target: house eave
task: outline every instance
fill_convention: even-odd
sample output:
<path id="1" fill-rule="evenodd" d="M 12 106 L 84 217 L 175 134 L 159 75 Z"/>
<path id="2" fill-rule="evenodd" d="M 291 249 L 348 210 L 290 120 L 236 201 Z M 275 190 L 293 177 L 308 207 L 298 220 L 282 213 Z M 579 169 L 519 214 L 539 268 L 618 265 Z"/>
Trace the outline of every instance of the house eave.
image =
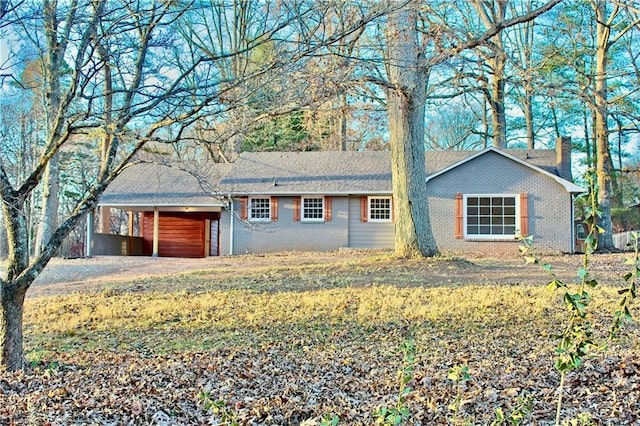
<path id="1" fill-rule="evenodd" d="M 350 196 L 371 195 L 390 195 L 394 192 L 387 190 L 378 191 L 372 190 L 370 191 L 350 191 L 346 192 L 328 191 L 288 191 L 284 192 L 276 191 L 255 191 L 249 192 L 245 191 L 231 192 L 228 194 L 233 197 L 260 196 L 284 196 L 286 197 L 308 195 L 337 196 L 342 196 L 346 197 Z"/>
<path id="2" fill-rule="evenodd" d="M 221 212 L 227 205 L 223 203 L 204 204 L 174 203 L 99 203 L 98 207 L 114 208 L 123 210 L 140 211 L 148 211 L 153 210 L 157 207 L 160 212 Z"/>

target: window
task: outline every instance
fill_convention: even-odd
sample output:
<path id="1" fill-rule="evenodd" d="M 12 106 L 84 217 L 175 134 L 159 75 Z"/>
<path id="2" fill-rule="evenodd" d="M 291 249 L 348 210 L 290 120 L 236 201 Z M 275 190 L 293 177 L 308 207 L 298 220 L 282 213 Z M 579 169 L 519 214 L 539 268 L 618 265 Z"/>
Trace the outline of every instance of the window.
<path id="1" fill-rule="evenodd" d="M 268 197 L 264 198 L 249 198 L 249 212 L 248 216 L 249 220 L 254 221 L 271 221 L 271 199 Z"/>
<path id="2" fill-rule="evenodd" d="M 464 236 L 467 238 L 497 238 L 514 237 L 518 231 L 519 209 L 518 195 L 464 195 Z"/>
<path id="3" fill-rule="evenodd" d="M 392 206 L 391 197 L 368 197 L 368 221 L 373 222 L 392 222 Z"/>
<path id="4" fill-rule="evenodd" d="M 303 221 L 324 221 L 324 197 L 302 197 L 302 201 L 301 206 L 302 210 L 301 219 Z"/>

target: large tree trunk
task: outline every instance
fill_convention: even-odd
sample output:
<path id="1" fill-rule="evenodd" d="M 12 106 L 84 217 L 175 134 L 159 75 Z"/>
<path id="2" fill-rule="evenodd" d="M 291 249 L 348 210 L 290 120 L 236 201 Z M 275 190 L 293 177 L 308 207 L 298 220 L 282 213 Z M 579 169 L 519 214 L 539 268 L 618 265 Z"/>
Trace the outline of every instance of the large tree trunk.
<path id="1" fill-rule="evenodd" d="M 431 231 L 426 191 L 426 180 L 424 146 L 424 113 L 428 72 L 420 63 L 421 56 L 416 27 L 416 10 L 405 9 L 395 13 L 390 17 L 388 38 L 389 58 L 388 74 L 391 87 L 387 91 L 387 96 L 392 167 L 392 177 L 396 223 L 395 230 L 395 255 L 402 257 L 413 257 L 432 256 L 438 253 Z"/>
<path id="2" fill-rule="evenodd" d="M 609 46 L 610 29 L 606 24 L 607 20 L 605 16 L 606 12 L 604 2 L 598 4 L 595 10 L 596 14 L 597 30 L 596 68 L 595 77 L 595 126 L 596 148 L 596 169 L 598 192 L 598 203 L 601 213 L 599 225 L 604 231 L 598 238 L 598 249 L 608 249 L 613 247 L 611 208 L 611 198 L 613 191 L 611 176 L 612 170 L 608 138 L 609 134 L 607 120 L 608 116 L 607 71 L 607 58 Z"/>
<path id="3" fill-rule="evenodd" d="M 23 368 L 23 306 L 26 291 L 22 289 L 14 282 L 2 282 L 0 318 L 0 347 L 2 351 L 1 365 L 9 371 L 15 371 Z"/>
<path id="4" fill-rule="evenodd" d="M 7 234 L 7 240 L 9 249 L 6 276 L 6 281 L 0 279 L 0 337 L 1 367 L 13 372 L 23 367 L 22 333 L 23 303 L 27 287 L 18 281 L 18 277 L 29 264 L 27 221 L 23 211 L 24 207 L 18 197 L 7 195 L 10 190 L 3 178 L 4 186 L 2 190 L 5 200 L 2 206 L 4 223 Z"/>

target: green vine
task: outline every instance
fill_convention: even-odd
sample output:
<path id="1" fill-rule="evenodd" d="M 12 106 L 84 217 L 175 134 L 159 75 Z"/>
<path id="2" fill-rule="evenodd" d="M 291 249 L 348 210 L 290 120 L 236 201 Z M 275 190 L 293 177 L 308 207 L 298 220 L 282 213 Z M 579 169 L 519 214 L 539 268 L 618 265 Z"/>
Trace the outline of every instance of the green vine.
<path id="1" fill-rule="evenodd" d="M 520 252 L 526 263 L 539 265 L 551 278 L 547 285 L 549 289 L 555 292 L 560 292 L 567 314 L 567 318 L 564 326 L 557 335 L 556 358 L 554 364 L 560 375 L 555 424 L 560 424 L 564 384 L 567 373 L 581 367 L 585 359 L 601 349 L 595 342 L 593 336 L 593 326 L 589 318 L 588 309 L 591 299 L 588 289 L 597 287 L 598 283 L 596 279 L 592 278 L 588 268 L 590 257 L 597 249 L 598 235 L 604 230 L 597 225 L 601 214 L 597 204 L 597 187 L 594 173 L 589 171 L 585 176 L 590 190 L 588 194 L 588 204 L 585 210 L 585 222 L 588 231 L 584 244 L 584 252 L 581 266 L 578 271 L 580 282 L 577 289 L 573 290 L 553 273 L 551 265 L 541 260 L 534 250 L 532 236 L 521 236 Z"/>
<path id="2" fill-rule="evenodd" d="M 375 421 L 375 425 L 390 426 L 397 426 L 407 421 L 410 417 L 410 412 L 406 402 L 408 396 L 412 390 L 408 383 L 414 378 L 415 362 L 415 345 L 413 339 L 407 339 L 402 344 L 400 349 L 403 354 L 403 368 L 399 373 L 399 386 L 398 397 L 395 406 L 391 407 L 382 407 L 374 413 Z"/>

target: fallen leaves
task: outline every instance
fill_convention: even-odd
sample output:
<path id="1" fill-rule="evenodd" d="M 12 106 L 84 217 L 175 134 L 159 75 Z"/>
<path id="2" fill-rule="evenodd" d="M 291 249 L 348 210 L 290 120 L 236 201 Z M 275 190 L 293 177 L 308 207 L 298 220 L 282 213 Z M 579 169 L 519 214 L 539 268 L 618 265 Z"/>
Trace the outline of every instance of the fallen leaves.
<path id="1" fill-rule="evenodd" d="M 562 319 L 552 297 L 538 286 L 461 284 L 464 272 L 474 270 L 471 262 L 418 263 L 376 258 L 374 275 L 364 265 L 332 270 L 316 264 L 282 270 L 260 270 L 261 280 L 249 271 L 225 272 L 228 288 L 237 282 L 242 289 L 205 288 L 205 273 L 198 273 L 192 284 L 188 275 L 179 279 L 190 291 L 120 291 L 29 299 L 26 315 L 26 339 L 31 367 L 21 373 L 0 373 L 0 424 L 69 425 L 209 425 L 224 424 L 259 425 L 319 425 L 324 418 L 339 418 L 340 425 L 372 425 L 376 409 L 393 406 L 398 396 L 398 373 L 404 369 L 399 346 L 410 335 L 415 341 L 415 364 L 405 401 L 412 424 L 446 425 L 453 421 L 451 406 L 459 394 L 456 418 L 473 424 L 491 424 L 497 413 L 510 414 L 524 396 L 531 399 L 530 424 L 549 424 L 554 416 L 558 375 L 553 368 L 554 331 Z M 568 374 L 563 417 L 567 419 L 588 413 L 596 424 L 631 424 L 639 422 L 640 368 L 637 325 L 630 325 L 602 357 L 589 360 L 582 369 Z M 450 272 L 455 269 L 456 285 L 434 286 L 419 278 L 421 274 Z M 448 375 L 452 368 L 466 366 L 469 379 L 457 384 Z M 592 321 L 606 324 L 609 316 L 595 316 Z M 606 292 L 595 296 L 614 301 Z M 509 281 L 517 273 L 509 268 Z"/>

